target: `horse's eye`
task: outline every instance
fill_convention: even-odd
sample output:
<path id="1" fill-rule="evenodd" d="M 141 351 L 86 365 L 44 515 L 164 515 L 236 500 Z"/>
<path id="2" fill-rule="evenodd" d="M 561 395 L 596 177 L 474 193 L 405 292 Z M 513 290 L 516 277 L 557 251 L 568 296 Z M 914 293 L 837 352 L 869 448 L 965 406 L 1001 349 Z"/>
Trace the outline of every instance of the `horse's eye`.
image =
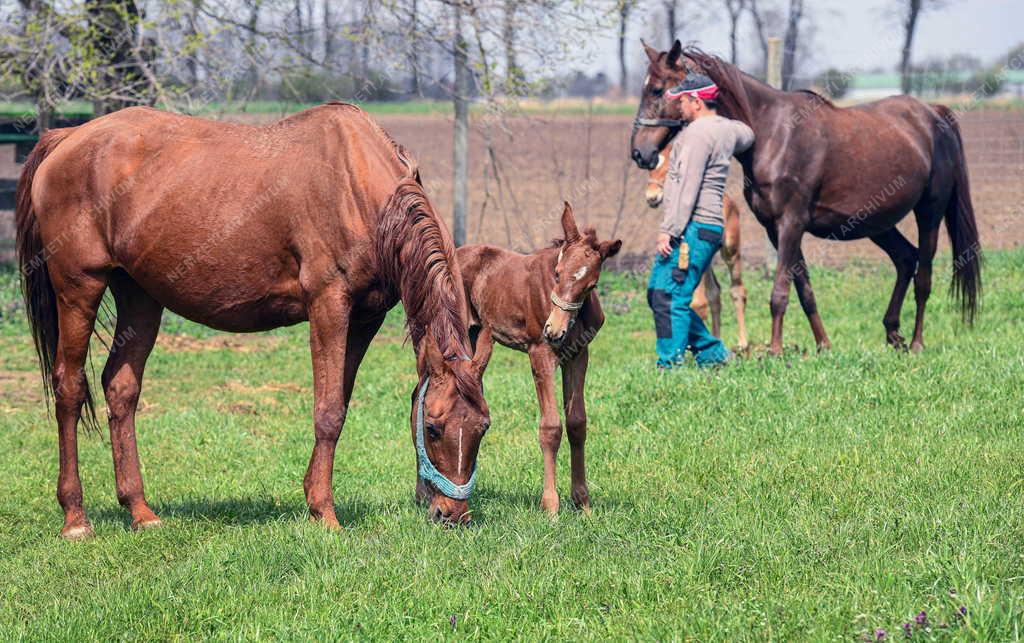
<path id="1" fill-rule="evenodd" d="M 664 93 L 664 89 L 662 88 L 651 88 L 650 91 L 651 95 L 655 97 L 660 97 Z"/>
<path id="2" fill-rule="evenodd" d="M 560 279 L 560 276 L 558 271 L 557 270 L 554 274 L 554 279 L 555 283 L 559 283 Z"/>
<path id="3" fill-rule="evenodd" d="M 429 436 L 433 440 L 437 440 L 441 438 L 442 430 L 438 426 L 432 423 L 430 423 L 425 426 Z"/>
<path id="4" fill-rule="evenodd" d="M 484 434 L 489 430 L 490 426 L 490 422 L 484 422 L 481 429 L 481 433 Z"/>

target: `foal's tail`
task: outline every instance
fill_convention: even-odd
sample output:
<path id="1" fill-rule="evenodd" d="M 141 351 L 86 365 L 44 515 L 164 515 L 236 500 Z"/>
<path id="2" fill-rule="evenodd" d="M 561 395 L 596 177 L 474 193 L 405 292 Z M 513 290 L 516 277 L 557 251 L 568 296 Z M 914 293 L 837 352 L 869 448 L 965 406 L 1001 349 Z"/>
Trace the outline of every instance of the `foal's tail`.
<path id="1" fill-rule="evenodd" d="M 933 105 L 943 119 L 943 127 L 948 127 L 955 140 L 957 149 L 954 188 L 946 210 L 945 220 L 953 251 L 953 266 L 952 291 L 959 300 L 963 320 L 968 324 L 973 324 L 982 287 L 981 271 L 982 263 L 982 254 L 978 230 L 972 203 L 969 179 L 960 128 L 954 112 L 944 105 Z"/>
<path id="2" fill-rule="evenodd" d="M 32 187 L 35 174 L 41 164 L 60 142 L 73 132 L 74 128 L 50 129 L 44 133 L 26 160 L 17 186 L 15 215 L 16 235 L 16 250 L 26 311 L 40 365 L 44 389 L 49 400 L 54 394 L 52 375 L 59 334 L 56 295 L 47 269 L 47 250 L 43 243 L 38 223 L 38 218 L 32 202 Z M 86 403 L 87 415 L 82 418 L 88 428 L 97 425 L 92 395 L 86 382 Z"/>

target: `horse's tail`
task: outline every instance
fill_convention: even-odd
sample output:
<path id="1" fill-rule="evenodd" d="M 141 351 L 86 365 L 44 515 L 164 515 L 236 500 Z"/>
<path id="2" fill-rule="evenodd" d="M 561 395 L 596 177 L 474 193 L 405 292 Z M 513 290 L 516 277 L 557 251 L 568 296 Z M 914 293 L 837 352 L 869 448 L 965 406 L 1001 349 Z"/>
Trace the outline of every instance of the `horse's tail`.
<path id="1" fill-rule="evenodd" d="M 982 254 L 979 235 L 972 202 L 968 172 L 960 128 L 954 112 L 944 105 L 934 105 L 943 120 L 943 127 L 948 127 L 955 141 L 957 150 L 954 186 L 945 216 L 946 227 L 951 240 L 953 252 L 953 265 L 952 288 L 955 297 L 959 299 L 962 318 L 968 324 L 973 324 L 982 288 L 981 270 L 982 266 Z"/>
<path id="2" fill-rule="evenodd" d="M 38 223 L 38 217 L 32 201 L 32 187 L 35 174 L 41 164 L 60 142 L 73 132 L 74 128 L 50 129 L 44 133 L 26 160 L 17 186 L 15 215 L 16 235 L 16 250 L 23 294 L 28 320 L 40 366 L 44 389 L 48 400 L 54 395 L 52 374 L 57 348 L 59 332 L 56 295 L 47 269 L 47 251 L 43 243 Z M 86 404 L 88 415 L 83 418 L 87 427 L 97 426 L 92 396 L 86 382 Z"/>

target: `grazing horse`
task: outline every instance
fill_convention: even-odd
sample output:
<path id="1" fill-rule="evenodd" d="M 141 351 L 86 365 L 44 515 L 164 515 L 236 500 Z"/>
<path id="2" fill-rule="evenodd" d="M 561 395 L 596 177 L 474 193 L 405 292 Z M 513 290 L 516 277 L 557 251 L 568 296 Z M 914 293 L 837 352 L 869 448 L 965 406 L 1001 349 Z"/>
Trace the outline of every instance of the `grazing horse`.
<path id="1" fill-rule="evenodd" d="M 542 508 L 553 514 L 558 513 L 559 501 L 556 485 L 556 462 L 562 429 L 554 387 L 554 370 L 561 364 L 564 412 L 571 451 L 571 497 L 575 506 L 589 512 L 590 502 L 586 478 L 584 448 L 588 426 L 583 391 L 588 362 L 588 345 L 603 324 L 604 316 L 595 289 L 604 261 L 619 252 L 621 240 L 599 242 L 592 227 L 579 232 L 569 203 L 565 203 L 562 218 L 564 238 L 550 247 L 525 255 L 487 245 L 460 246 L 457 255 L 471 312 L 471 334 L 476 333 L 476 351 L 488 354 L 493 341 L 529 355 L 541 412 L 539 437 L 544 463 Z"/>
<path id="2" fill-rule="evenodd" d="M 730 293 L 736 312 L 738 327 L 738 350 L 745 351 L 748 346 L 748 340 L 745 322 L 745 309 L 747 293 L 742 277 L 742 265 L 739 209 L 735 202 L 726 194 L 723 198 L 724 231 L 723 242 L 720 253 L 729 270 L 731 287 Z M 706 323 L 710 309 L 713 335 L 720 337 L 721 325 L 721 287 L 712 268 L 709 267 L 694 292 L 691 306 Z M 671 141 L 659 153 L 657 166 L 649 172 L 648 184 L 645 191 L 646 203 L 652 208 L 658 208 L 663 201 L 664 185 L 668 171 L 668 162 L 671 151 Z"/>
<path id="3" fill-rule="evenodd" d="M 831 346 L 819 315 L 801 247 L 802 236 L 807 232 L 822 238 L 844 241 L 868 237 L 886 253 L 896 266 L 897 279 L 883 322 L 888 343 L 898 349 L 907 346 L 900 332 L 900 312 L 910 281 L 914 281 L 917 312 L 910 349 L 922 350 L 925 309 L 932 287 L 932 264 L 943 219 L 954 249 L 952 292 L 958 298 L 962 319 L 972 324 L 981 290 L 981 252 L 961 134 L 955 115 L 947 106 L 926 104 L 909 96 L 897 96 L 849 108 L 839 108 L 812 91 L 783 92 L 764 84 L 717 57 L 676 42 L 668 53 L 643 45 L 650 61 L 631 141 L 632 158 L 644 170 L 655 167 L 659 153 L 682 126 L 679 102 L 667 100 L 663 94 L 694 70 L 709 76 L 719 87 L 718 114 L 747 123 L 757 135 L 754 146 L 737 156 L 745 172 L 745 197 L 779 254 L 771 301 L 772 327 L 771 354 L 782 353 L 782 326 L 792 281 L 820 350 Z M 918 248 L 905 238 L 895 226 L 913 209 L 918 229 Z"/>
<path id="4" fill-rule="evenodd" d="M 102 373 L 118 497 L 137 530 L 161 524 L 145 499 L 136 442 L 135 416 L 146 361 L 156 340 L 164 307 L 212 328 L 235 332 L 259 331 L 309 321 L 314 387 L 314 445 L 303 485 L 312 518 L 336 529 L 332 476 L 335 452 L 360 362 L 389 309 L 402 300 L 416 352 L 419 383 L 413 398 L 414 433 L 429 423 L 430 440 L 417 439 L 419 493 L 430 495 L 430 517 L 454 522 L 466 519 L 479 442 L 490 421 L 480 382 L 487 355 L 469 358 L 468 313 L 450 234 L 429 205 L 413 161 L 376 123 L 354 105 L 328 103 L 264 127 L 227 124 L 140 107 L 121 110 L 78 127 L 49 130 L 28 157 L 17 190 L 17 246 L 28 315 L 48 392 L 54 396 L 59 448 L 58 500 L 64 512 L 63 537 L 73 539 L 90 535 L 78 469 L 76 428 L 84 405 L 88 405 L 84 423 L 96 425 L 84 364 L 103 293 L 110 287 L 117 310 L 115 341 Z M 439 486 L 456 490 L 452 498 L 436 492 Z"/>

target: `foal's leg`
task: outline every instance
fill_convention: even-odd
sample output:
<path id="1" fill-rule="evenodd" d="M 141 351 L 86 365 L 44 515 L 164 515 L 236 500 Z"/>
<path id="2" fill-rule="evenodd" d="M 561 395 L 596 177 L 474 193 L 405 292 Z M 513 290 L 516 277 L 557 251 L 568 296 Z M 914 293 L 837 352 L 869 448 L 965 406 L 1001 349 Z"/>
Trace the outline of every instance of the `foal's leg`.
<path id="1" fill-rule="evenodd" d="M 132 517 L 132 529 L 143 529 L 160 525 L 160 520 L 148 505 L 145 499 L 136 440 L 135 415 L 141 390 L 144 368 L 158 334 L 163 308 L 126 275 L 119 273 L 111 277 L 111 289 L 114 295 L 117 312 L 117 322 L 109 356 L 102 374 L 102 380 L 107 406 L 117 496 L 121 505 L 128 509 Z"/>
<path id="2" fill-rule="evenodd" d="M 709 305 L 708 290 L 706 286 L 707 275 L 706 273 L 694 290 L 690 306 L 706 323 L 709 317 Z"/>
<path id="3" fill-rule="evenodd" d="M 335 512 L 332 485 L 333 467 L 336 445 L 347 414 L 346 380 L 348 361 L 346 351 L 349 328 L 351 305 L 347 297 L 337 287 L 320 292 L 309 304 L 310 336 L 314 386 L 314 447 L 304 480 L 304 489 L 312 519 L 320 521 L 329 528 L 340 528 Z"/>
<path id="4" fill-rule="evenodd" d="M 729 270 L 731 286 L 730 290 L 731 298 L 735 307 L 738 327 L 738 347 L 740 351 L 745 351 L 748 346 L 748 339 L 745 321 L 745 308 L 747 297 L 747 292 L 742 277 L 742 262 L 740 248 L 737 240 L 731 239 L 727 235 L 725 244 L 720 252 Z"/>
<path id="5" fill-rule="evenodd" d="M 87 388 L 86 374 L 84 366 L 97 312 L 106 286 L 105 280 L 87 275 L 81 275 L 73 286 L 57 287 L 57 301 L 59 334 L 52 375 L 55 403 L 55 412 L 58 426 L 59 470 L 57 488 L 57 499 L 64 512 L 64 524 L 60 533 L 63 538 L 70 540 L 86 538 L 92 534 L 92 528 L 84 512 L 82 487 L 78 470 L 77 427 L 86 398 Z"/>
<path id="6" fill-rule="evenodd" d="M 541 507 L 551 514 L 556 514 L 559 508 L 559 499 L 556 483 L 556 460 L 562 434 L 562 427 L 554 387 L 554 372 L 557 366 L 557 360 L 555 354 L 547 344 L 537 344 L 530 347 L 529 355 L 541 413 L 539 432 L 539 440 L 544 463 L 543 489 Z"/>
<path id="7" fill-rule="evenodd" d="M 706 289 L 708 302 L 712 323 L 712 334 L 717 337 L 721 337 L 721 288 L 713 269 L 710 265 L 705 272 L 702 282 Z"/>
<path id="8" fill-rule="evenodd" d="M 575 506 L 588 514 L 590 511 L 590 500 L 586 477 L 585 454 L 585 445 L 587 430 L 587 417 L 584 398 L 585 378 L 588 365 L 588 348 L 584 347 L 573 359 L 562 366 L 563 401 L 565 411 L 566 425 L 571 451 L 571 497 Z"/>
<path id="9" fill-rule="evenodd" d="M 917 215 L 919 230 L 919 245 L 918 258 L 919 262 L 915 278 L 915 292 L 916 310 L 915 327 L 910 348 L 913 352 L 919 352 L 924 349 L 923 336 L 923 328 L 926 304 L 930 295 L 932 284 L 932 265 L 937 246 L 939 231 L 939 220 L 931 216 L 931 213 L 924 212 Z"/>
<path id="10" fill-rule="evenodd" d="M 887 342 L 893 347 L 899 349 L 906 349 L 906 344 L 904 338 L 899 332 L 901 311 L 909 284 L 917 269 L 918 261 L 918 251 L 895 227 L 886 232 L 872 237 L 870 239 L 887 254 L 894 264 L 897 273 L 896 280 L 887 310 L 883 319 Z"/>

